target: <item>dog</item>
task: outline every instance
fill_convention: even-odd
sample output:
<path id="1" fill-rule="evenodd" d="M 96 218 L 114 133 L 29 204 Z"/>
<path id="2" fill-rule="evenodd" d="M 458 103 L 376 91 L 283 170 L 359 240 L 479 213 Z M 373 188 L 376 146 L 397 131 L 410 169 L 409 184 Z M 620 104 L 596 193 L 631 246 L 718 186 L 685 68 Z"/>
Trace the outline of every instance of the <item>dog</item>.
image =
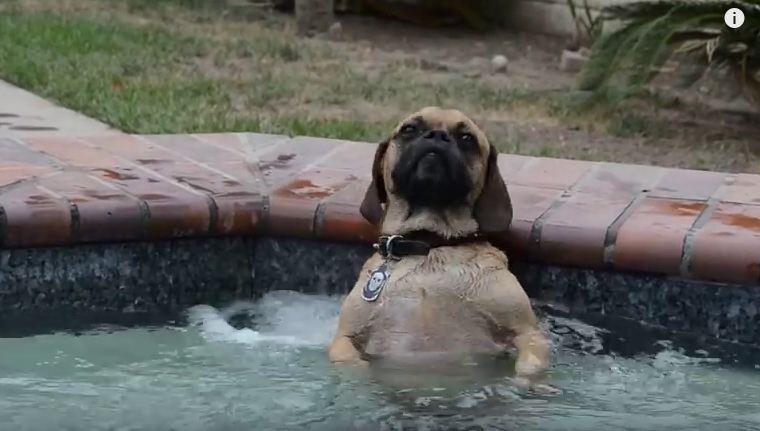
<path id="1" fill-rule="evenodd" d="M 497 151 L 474 122 L 457 110 L 427 107 L 400 122 L 390 138 L 379 144 L 374 158 L 371 181 L 360 207 L 361 216 L 379 228 L 380 238 L 375 245 L 376 251 L 365 263 L 356 283 L 342 304 L 336 334 L 329 348 L 329 359 L 335 363 L 367 364 L 375 360 L 388 358 L 437 363 L 458 357 L 499 356 L 514 352 L 515 378 L 524 383 L 538 382 L 548 366 L 550 348 L 538 324 L 527 294 L 509 269 L 507 256 L 487 239 L 507 232 L 512 218 L 512 207 L 508 191 L 497 166 Z"/>

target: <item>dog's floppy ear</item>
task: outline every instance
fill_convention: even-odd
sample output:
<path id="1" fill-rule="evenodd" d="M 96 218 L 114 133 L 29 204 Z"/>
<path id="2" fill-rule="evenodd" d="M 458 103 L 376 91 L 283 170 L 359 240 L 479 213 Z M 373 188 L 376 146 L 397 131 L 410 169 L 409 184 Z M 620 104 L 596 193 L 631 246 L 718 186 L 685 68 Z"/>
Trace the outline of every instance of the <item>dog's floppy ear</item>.
<path id="1" fill-rule="evenodd" d="M 498 152 L 491 144 L 487 165 L 484 185 L 480 195 L 476 200 L 473 211 L 473 215 L 479 226 L 481 232 L 486 234 L 501 233 L 505 232 L 509 229 L 512 219 L 513 214 L 511 200 L 507 188 L 499 171 L 497 162 Z"/>
<path id="2" fill-rule="evenodd" d="M 377 148 L 374 158 L 372 170 L 372 179 L 360 207 L 360 211 L 363 217 L 373 225 L 378 226 L 381 222 L 384 215 L 384 211 L 381 205 L 387 202 L 387 196 L 383 174 L 383 162 L 385 154 L 389 144 L 389 139 L 380 143 Z"/>

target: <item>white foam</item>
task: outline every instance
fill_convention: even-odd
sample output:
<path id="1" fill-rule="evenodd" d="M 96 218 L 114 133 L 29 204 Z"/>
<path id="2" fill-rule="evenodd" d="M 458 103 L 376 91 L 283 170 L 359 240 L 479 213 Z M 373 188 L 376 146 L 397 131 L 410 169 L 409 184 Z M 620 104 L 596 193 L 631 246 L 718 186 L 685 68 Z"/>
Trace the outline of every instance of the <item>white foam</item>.
<path id="1" fill-rule="evenodd" d="M 220 310 L 207 305 L 199 305 L 188 309 L 188 317 L 191 324 L 199 327 L 202 336 L 209 341 L 226 342 L 253 345 L 265 343 L 299 346 L 326 346 L 333 337 L 340 308 L 340 296 L 308 295 L 290 291 L 275 291 L 267 294 L 257 302 L 240 301 Z M 230 325 L 228 321 L 230 317 L 239 314 L 247 314 L 252 317 L 252 325 L 256 329 L 246 328 L 238 329 Z"/>
<path id="2" fill-rule="evenodd" d="M 700 357 L 686 356 L 683 352 L 675 350 L 664 350 L 657 353 L 652 360 L 652 366 L 657 369 L 662 370 L 674 369 L 678 367 L 705 364 L 716 364 L 721 362 L 720 358 L 704 357 Z"/>

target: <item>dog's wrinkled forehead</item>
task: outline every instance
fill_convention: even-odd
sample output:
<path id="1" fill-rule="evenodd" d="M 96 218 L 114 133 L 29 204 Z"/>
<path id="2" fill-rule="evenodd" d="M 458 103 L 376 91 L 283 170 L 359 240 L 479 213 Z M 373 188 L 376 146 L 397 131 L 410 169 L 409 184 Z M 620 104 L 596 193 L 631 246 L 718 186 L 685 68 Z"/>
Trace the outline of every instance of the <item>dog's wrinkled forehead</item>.
<path id="1" fill-rule="evenodd" d="M 468 117 L 459 110 L 451 109 L 444 109 L 437 107 L 426 107 L 408 117 L 397 126 L 397 131 L 406 124 L 413 123 L 431 129 L 437 129 L 451 131 L 468 132 L 473 134 L 479 142 L 481 147 L 488 148 L 488 142 L 486 136 L 476 124 Z"/>

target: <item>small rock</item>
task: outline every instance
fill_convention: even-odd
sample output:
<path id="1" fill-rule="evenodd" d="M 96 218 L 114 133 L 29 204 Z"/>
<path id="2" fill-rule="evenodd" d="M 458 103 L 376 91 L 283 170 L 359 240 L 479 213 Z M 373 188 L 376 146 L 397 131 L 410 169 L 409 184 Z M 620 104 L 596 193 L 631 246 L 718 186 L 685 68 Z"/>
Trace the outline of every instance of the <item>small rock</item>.
<path id="1" fill-rule="evenodd" d="M 506 72 L 507 68 L 508 62 L 507 58 L 503 55 L 498 54 L 494 56 L 491 61 L 492 67 L 495 72 Z"/>
<path id="2" fill-rule="evenodd" d="M 329 26 L 328 31 L 329 34 L 334 36 L 340 34 L 342 31 L 342 25 L 341 23 L 336 21 L 333 24 Z"/>
<path id="3" fill-rule="evenodd" d="M 560 66 L 560 70 L 564 72 L 571 72 L 575 73 L 580 71 L 588 61 L 588 57 L 584 55 L 580 52 L 574 51 L 564 50 L 561 57 Z"/>

